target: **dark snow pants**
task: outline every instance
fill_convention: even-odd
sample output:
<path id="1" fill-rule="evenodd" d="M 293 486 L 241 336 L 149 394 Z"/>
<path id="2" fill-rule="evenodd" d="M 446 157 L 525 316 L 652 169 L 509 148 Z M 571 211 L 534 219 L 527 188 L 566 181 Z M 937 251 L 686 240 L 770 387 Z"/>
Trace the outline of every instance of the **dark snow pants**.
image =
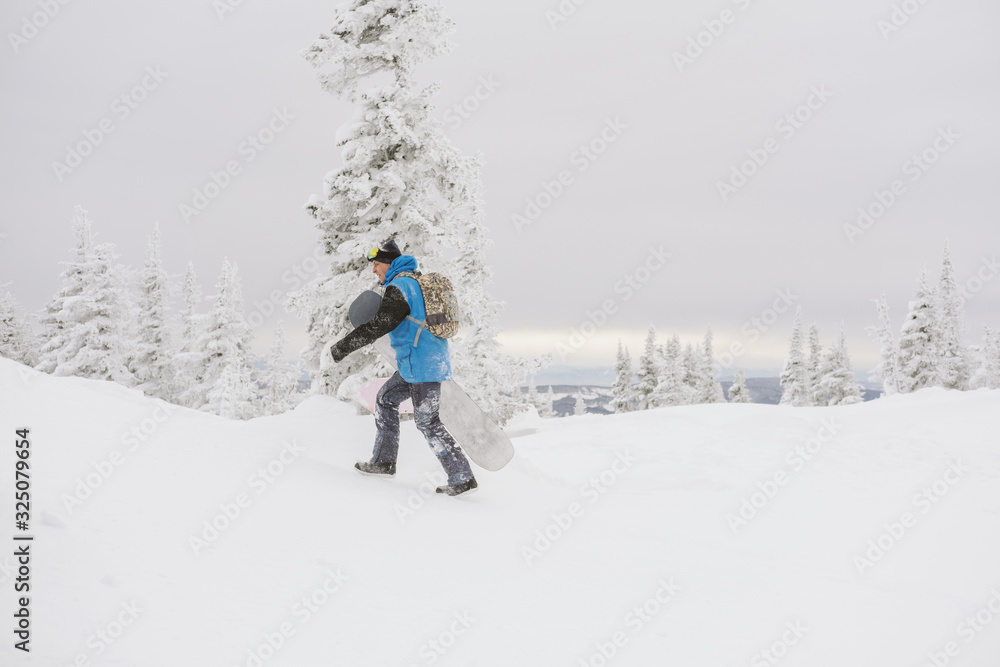
<path id="1" fill-rule="evenodd" d="M 420 383 L 407 383 L 397 371 L 382 387 L 377 395 L 375 416 L 377 430 L 372 463 L 393 463 L 397 460 L 399 441 L 399 405 L 408 398 L 412 399 L 416 427 L 425 437 L 430 447 L 441 463 L 448 476 L 448 485 L 458 485 L 474 477 L 467 458 L 442 423 L 439 416 L 439 407 L 441 392 L 441 383 L 436 382 Z"/>

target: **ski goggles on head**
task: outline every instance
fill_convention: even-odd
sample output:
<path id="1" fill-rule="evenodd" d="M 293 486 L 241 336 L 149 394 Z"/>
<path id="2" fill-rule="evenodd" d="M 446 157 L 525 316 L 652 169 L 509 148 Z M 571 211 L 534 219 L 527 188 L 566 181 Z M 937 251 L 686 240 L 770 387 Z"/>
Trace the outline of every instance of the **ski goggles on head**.
<path id="1" fill-rule="evenodd" d="M 374 260 L 377 256 L 379 251 L 379 248 L 375 247 L 368 251 L 367 255 L 367 259 L 370 261 Z"/>

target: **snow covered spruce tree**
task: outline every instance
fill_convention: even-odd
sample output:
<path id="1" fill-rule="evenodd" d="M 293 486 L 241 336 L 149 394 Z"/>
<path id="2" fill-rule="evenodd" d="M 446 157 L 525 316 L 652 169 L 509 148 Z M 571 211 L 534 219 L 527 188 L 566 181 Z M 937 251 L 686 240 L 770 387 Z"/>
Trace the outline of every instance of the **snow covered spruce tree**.
<path id="1" fill-rule="evenodd" d="M 632 411 L 634 399 L 632 381 L 633 374 L 630 355 L 619 339 L 615 370 L 615 380 L 612 390 L 612 404 L 615 412 L 622 413 Z"/>
<path id="2" fill-rule="evenodd" d="M 200 386 L 204 378 L 204 367 L 205 351 L 198 346 L 203 342 L 203 334 L 207 325 L 208 316 L 198 312 L 203 299 L 201 288 L 198 282 L 193 263 L 188 261 L 182 292 L 184 308 L 180 315 L 180 335 L 179 348 L 174 358 L 176 372 L 175 379 L 176 402 L 187 407 L 194 407 L 194 403 L 200 403 L 196 387 Z"/>
<path id="3" fill-rule="evenodd" d="M 541 400 L 539 396 L 535 379 L 535 374 L 531 374 L 526 399 L 529 406 L 533 407 L 540 413 Z"/>
<path id="4" fill-rule="evenodd" d="M 161 242 L 159 228 L 156 224 L 153 234 L 149 237 L 144 269 L 142 273 L 136 312 L 137 316 L 134 352 L 128 364 L 141 390 L 148 395 L 171 401 L 176 400 L 174 353 L 171 342 L 171 329 L 167 314 L 167 303 L 169 295 L 169 280 L 161 261 Z"/>
<path id="5" fill-rule="evenodd" d="M 236 267 L 226 259 L 217 284 L 214 307 L 193 351 L 202 358 L 191 365 L 202 368 L 200 376 L 183 398 L 185 405 L 232 419 L 248 419 L 254 416 L 256 389 L 249 362 L 250 330 L 244 315 L 242 295 Z"/>
<path id="6" fill-rule="evenodd" d="M 973 388 L 1000 389 L 1000 329 L 986 327 L 982 349 L 982 357 L 981 364 L 971 383 Z"/>
<path id="7" fill-rule="evenodd" d="M 130 333 L 127 298 L 121 267 L 114 266 L 115 254 L 113 244 L 93 244 L 92 224 L 83 208 L 77 205 L 72 225 L 76 238 L 75 259 L 67 263 L 60 277 L 61 287 L 47 305 L 40 319 L 42 344 L 36 369 L 59 376 L 74 376 L 115 381 L 126 386 L 133 386 L 136 380 L 127 367 L 130 346 L 126 338 Z"/>
<path id="8" fill-rule="evenodd" d="M 699 368 L 698 393 L 695 398 L 696 403 L 718 403 L 727 402 L 721 385 L 715 378 L 713 346 L 713 335 L 710 327 L 706 332 L 702 347 Z"/>
<path id="9" fill-rule="evenodd" d="M 814 322 L 810 327 L 808 333 L 808 340 L 809 356 L 806 360 L 806 390 L 810 405 L 825 405 L 820 390 L 820 382 L 822 375 L 823 354 L 818 327 Z"/>
<path id="10" fill-rule="evenodd" d="M 654 400 L 657 405 L 668 406 L 686 405 L 692 402 L 692 391 L 684 382 L 685 371 L 684 366 L 684 358 L 679 338 L 675 333 L 663 348 L 662 353 L 663 357 L 657 384 L 654 394 Z"/>
<path id="11" fill-rule="evenodd" d="M 910 302 L 907 316 L 903 324 L 898 345 L 899 390 L 903 393 L 909 393 L 925 387 L 935 386 L 939 383 L 938 362 L 940 356 L 937 346 L 939 334 L 935 292 L 928 285 L 926 268 L 920 275 L 914 299 Z"/>
<path id="12" fill-rule="evenodd" d="M 745 373 L 743 368 L 739 368 L 735 376 L 733 384 L 729 388 L 729 402 L 734 403 L 750 403 L 751 401 L 748 389 L 746 383 Z"/>
<path id="13" fill-rule="evenodd" d="M 789 353 L 780 376 L 780 383 L 783 389 L 779 404 L 798 407 L 811 405 L 811 399 L 808 390 L 808 383 L 806 363 L 802 351 L 803 342 L 801 308 L 797 308 L 789 345 Z"/>
<path id="14" fill-rule="evenodd" d="M 682 354 L 683 380 L 687 397 L 686 404 L 694 403 L 696 398 L 699 394 L 701 386 L 701 353 L 691 343 L 687 343 Z"/>
<path id="15" fill-rule="evenodd" d="M 853 372 L 846 345 L 845 333 L 842 324 L 837 344 L 824 356 L 820 369 L 819 378 L 815 392 L 817 399 L 816 405 L 845 405 L 862 402 L 862 388 L 854 381 Z"/>
<path id="16" fill-rule="evenodd" d="M 551 418 L 556 416 L 554 405 L 554 395 L 552 386 L 550 384 L 547 391 L 541 401 L 539 412 L 540 417 L 545 418 Z"/>
<path id="17" fill-rule="evenodd" d="M 883 391 L 884 395 L 893 395 L 899 391 L 899 375 L 898 360 L 899 356 L 898 345 L 892 333 L 886 300 L 884 293 L 880 300 L 875 300 L 879 322 L 878 327 L 868 327 L 865 332 L 874 337 L 880 349 L 880 362 L 871 373 L 871 379 L 882 382 Z"/>
<path id="18" fill-rule="evenodd" d="M 965 330 L 963 299 L 959 292 L 950 255 L 950 248 L 946 243 L 937 295 L 938 336 L 937 353 L 937 373 L 940 385 L 946 388 L 962 390 L 968 389 L 971 372 L 968 348 L 962 343 Z"/>
<path id="19" fill-rule="evenodd" d="M 0 298 L 0 356 L 33 367 L 37 362 L 37 350 L 30 326 L 25 316 L 21 311 L 9 289 L 5 289 L 3 294 Z"/>
<path id="20" fill-rule="evenodd" d="M 578 416 L 586 414 L 586 405 L 585 401 L 583 397 L 583 392 L 582 388 L 578 388 L 576 395 L 574 406 L 574 416 Z"/>
<path id="21" fill-rule="evenodd" d="M 501 306 L 486 290 L 493 277 L 483 255 L 487 246 L 479 159 L 462 155 L 448 140 L 431 114 L 436 85 L 417 89 L 413 70 L 424 60 L 451 50 L 446 38 L 455 28 L 440 8 L 419 0 L 350 0 L 336 7 L 333 27 L 302 53 L 316 69 L 323 89 L 358 104 L 354 117 L 338 130 L 337 140 L 342 149 L 343 167 L 325 176 L 323 197 L 312 196 L 306 207 L 321 233 L 320 246 L 333 258 L 329 276 L 321 277 L 290 296 L 288 309 L 307 319 L 307 345 L 302 354 L 308 369 L 315 374 L 314 391 L 333 394 L 348 377 L 374 374 L 376 355 L 367 349 L 320 373 L 320 353 L 327 342 L 348 330 L 347 308 L 354 297 L 373 284 L 364 253 L 392 236 L 406 254 L 415 255 L 424 271 L 439 271 L 449 276 L 457 291 L 464 318 L 461 338 L 452 339 L 453 372 L 481 407 L 503 423 L 525 405 L 519 387 L 532 367 L 527 361 L 501 355 L 496 337 Z M 389 75 L 391 82 L 359 92 L 360 82 L 374 75 Z"/>
<path id="22" fill-rule="evenodd" d="M 636 410 L 646 410 L 658 407 L 654 394 L 659 380 L 660 370 L 659 352 L 656 342 L 655 328 L 651 325 L 646 336 L 644 351 L 638 362 L 639 366 L 636 374 L 639 381 L 634 389 L 636 401 Z"/>
<path id="23" fill-rule="evenodd" d="M 283 413 L 295 406 L 295 393 L 297 378 L 296 367 L 289 365 L 284 359 L 285 337 L 283 323 L 279 322 L 275 329 L 273 341 L 264 369 L 260 372 L 257 383 L 261 390 L 259 396 L 259 406 L 256 412 L 261 415 L 275 415 Z"/>

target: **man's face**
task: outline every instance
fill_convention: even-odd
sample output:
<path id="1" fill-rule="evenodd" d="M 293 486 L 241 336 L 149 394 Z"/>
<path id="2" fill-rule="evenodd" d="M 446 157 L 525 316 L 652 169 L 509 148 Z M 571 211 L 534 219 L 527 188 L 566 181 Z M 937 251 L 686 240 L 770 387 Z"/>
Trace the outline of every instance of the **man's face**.
<path id="1" fill-rule="evenodd" d="M 373 265 L 372 272 L 377 275 L 380 283 L 384 282 L 386 273 L 390 267 L 390 264 L 378 261 L 373 261 L 372 264 Z"/>

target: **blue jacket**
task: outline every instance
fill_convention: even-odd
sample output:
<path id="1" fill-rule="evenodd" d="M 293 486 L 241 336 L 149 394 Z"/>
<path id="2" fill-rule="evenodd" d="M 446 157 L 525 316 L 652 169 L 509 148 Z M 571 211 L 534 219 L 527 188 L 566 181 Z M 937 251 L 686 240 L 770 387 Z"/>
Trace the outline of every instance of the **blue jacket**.
<path id="1" fill-rule="evenodd" d="M 408 318 L 389 333 L 391 343 L 396 355 L 397 367 L 402 378 L 410 383 L 433 382 L 442 382 L 451 378 L 450 354 L 447 340 L 437 337 L 425 330 L 417 337 L 420 327 Z M 426 316 L 423 297 L 419 284 L 416 279 L 407 276 L 399 277 L 399 273 L 417 271 L 416 259 L 408 255 L 402 255 L 393 260 L 382 284 L 384 287 L 393 286 L 401 291 L 410 309 L 410 317 L 420 321 L 424 320 Z"/>

